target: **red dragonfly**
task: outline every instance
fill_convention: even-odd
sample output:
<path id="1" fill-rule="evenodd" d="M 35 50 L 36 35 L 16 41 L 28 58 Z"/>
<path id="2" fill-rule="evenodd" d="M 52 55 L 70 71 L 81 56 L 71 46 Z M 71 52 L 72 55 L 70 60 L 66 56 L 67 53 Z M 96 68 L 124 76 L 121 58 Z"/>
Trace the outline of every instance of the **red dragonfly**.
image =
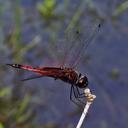
<path id="1" fill-rule="evenodd" d="M 70 100 L 76 104 L 77 104 L 76 101 L 73 100 L 73 95 L 75 98 L 76 99 L 80 101 L 79 97 L 80 98 L 84 96 L 83 93 L 80 93 L 79 88 L 83 88 L 83 89 L 87 87 L 88 85 L 88 78 L 75 70 L 73 67 L 63 67 L 65 66 L 57 67 L 34 67 L 26 65 L 16 64 L 7 64 L 7 65 L 12 67 L 15 68 L 21 69 L 29 71 L 31 71 L 37 74 L 36 76 L 28 77 L 30 78 L 23 79 L 23 81 L 37 78 L 44 77 L 51 77 L 55 79 L 55 80 L 59 79 L 67 83 L 71 84 L 70 96 Z M 82 42 L 81 48 L 83 48 L 85 51 L 85 47 L 86 49 L 89 43 L 96 34 L 97 30 L 99 30 L 100 26 L 100 24 L 99 23 L 98 28 L 97 26 L 95 30 L 92 34 L 87 40 L 83 41 Z M 78 58 L 76 59 L 75 60 L 75 64 L 73 61 L 74 67 L 78 62 L 80 58 L 81 50 L 81 49 L 80 49 L 77 54 Z M 67 51 L 64 58 L 66 58 L 67 55 L 68 57 L 68 52 L 71 52 L 69 51 Z M 80 34 L 78 33 L 80 32 L 76 31 L 77 34 Z M 72 44 L 70 50 L 73 46 Z"/>

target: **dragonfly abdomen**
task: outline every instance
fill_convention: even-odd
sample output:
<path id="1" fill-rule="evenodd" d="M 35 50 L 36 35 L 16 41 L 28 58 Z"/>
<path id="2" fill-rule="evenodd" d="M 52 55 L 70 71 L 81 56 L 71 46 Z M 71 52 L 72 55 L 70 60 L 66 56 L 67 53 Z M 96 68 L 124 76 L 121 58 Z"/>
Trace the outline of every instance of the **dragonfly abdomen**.
<path id="1" fill-rule="evenodd" d="M 14 68 L 22 69 L 30 71 L 36 72 L 40 71 L 38 69 L 31 66 L 24 65 L 16 64 L 6 64 Z"/>

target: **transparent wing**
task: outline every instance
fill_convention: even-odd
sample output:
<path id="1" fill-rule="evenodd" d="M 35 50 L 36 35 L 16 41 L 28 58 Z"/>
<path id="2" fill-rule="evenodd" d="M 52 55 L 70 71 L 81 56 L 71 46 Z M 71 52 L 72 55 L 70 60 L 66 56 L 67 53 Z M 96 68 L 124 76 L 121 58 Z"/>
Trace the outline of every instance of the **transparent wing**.
<path id="1" fill-rule="evenodd" d="M 83 54 L 85 53 L 86 49 L 88 46 L 93 40 L 97 34 L 99 30 L 100 26 L 100 24 L 98 23 L 94 23 L 96 24 L 91 25 L 93 24 L 87 25 L 89 24 L 85 24 L 85 26 L 77 26 L 72 29 L 68 31 L 68 35 L 66 39 L 66 42 L 63 43 L 66 45 L 65 48 L 66 49 L 64 55 L 62 66 L 68 66 L 73 68 L 76 67 L 80 60 Z"/>
<path id="2" fill-rule="evenodd" d="M 43 77 L 42 75 L 32 75 L 26 78 L 21 79 L 21 81 L 26 81 L 35 79 Z"/>
<path id="3" fill-rule="evenodd" d="M 64 32 L 60 33 L 62 32 L 58 33 L 60 34 L 59 38 L 57 42 L 51 43 L 48 46 L 47 44 L 47 49 L 49 53 L 51 56 L 50 61 L 51 59 L 50 66 L 71 67 L 73 68 L 76 67 L 89 44 L 90 44 L 97 34 L 97 33 L 99 30 L 99 21 L 94 21 L 96 22 L 90 23 L 86 22 L 77 24 L 78 25 L 73 25 L 73 27 L 67 27 Z"/>

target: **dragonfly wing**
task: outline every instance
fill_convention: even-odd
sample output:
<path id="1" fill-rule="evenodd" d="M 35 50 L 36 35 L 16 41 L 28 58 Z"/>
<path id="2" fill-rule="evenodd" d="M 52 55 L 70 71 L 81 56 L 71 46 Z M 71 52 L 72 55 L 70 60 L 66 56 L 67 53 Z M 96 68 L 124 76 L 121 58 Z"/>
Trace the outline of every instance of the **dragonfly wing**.
<path id="1" fill-rule="evenodd" d="M 78 46 L 77 44 L 78 47 L 73 51 L 75 51 L 73 55 L 75 57 L 72 57 L 72 59 L 70 63 L 70 65 L 72 68 L 76 67 L 80 60 L 82 55 L 85 54 L 86 50 L 91 42 L 92 43 L 94 42 L 92 41 L 96 38 L 97 34 L 99 31 L 101 24 L 99 23 L 94 26 L 93 27 L 93 28 L 90 29 L 90 28 L 91 27 L 87 28 L 91 30 L 86 31 L 88 32 L 86 33 L 84 34 L 80 33 L 82 32 L 78 33 L 78 40 L 77 38 Z M 84 35 L 86 34 L 86 36 Z M 88 33 L 90 34 L 87 34 Z"/>
<path id="2" fill-rule="evenodd" d="M 21 81 L 25 81 L 34 79 L 44 77 L 41 75 L 34 75 L 30 76 L 21 80 Z"/>
<path id="3" fill-rule="evenodd" d="M 65 43 L 64 41 L 65 47 L 66 51 L 65 49 L 62 65 L 62 67 L 65 67 L 66 66 L 74 68 L 80 60 L 82 54 L 84 54 L 88 46 L 95 38 L 99 30 L 100 26 L 100 21 L 96 22 L 96 20 L 94 23 L 86 24 L 85 22 L 85 25 L 83 24 L 76 25 L 76 26 L 66 31 L 67 37 L 65 39 Z"/>

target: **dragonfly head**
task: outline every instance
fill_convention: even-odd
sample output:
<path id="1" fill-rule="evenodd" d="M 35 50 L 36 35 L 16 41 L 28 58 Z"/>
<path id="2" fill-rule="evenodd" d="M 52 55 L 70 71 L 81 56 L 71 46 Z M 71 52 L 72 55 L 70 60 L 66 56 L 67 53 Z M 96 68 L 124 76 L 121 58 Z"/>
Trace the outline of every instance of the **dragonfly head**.
<path id="1" fill-rule="evenodd" d="M 81 76 L 80 74 L 79 79 L 80 80 L 78 80 L 76 85 L 80 88 L 86 88 L 88 85 L 88 78 L 85 76 Z"/>

